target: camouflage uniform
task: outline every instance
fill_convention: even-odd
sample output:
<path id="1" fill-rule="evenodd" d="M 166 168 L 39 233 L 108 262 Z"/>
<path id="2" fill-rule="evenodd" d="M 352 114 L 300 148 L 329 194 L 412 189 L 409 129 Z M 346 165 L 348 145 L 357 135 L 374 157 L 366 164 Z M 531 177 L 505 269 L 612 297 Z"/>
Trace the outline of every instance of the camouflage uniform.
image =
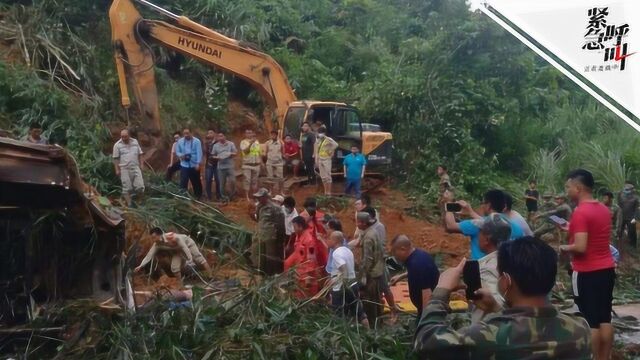
<path id="1" fill-rule="evenodd" d="M 618 196 L 618 204 L 621 210 L 622 221 L 619 236 L 622 240 L 624 230 L 627 230 L 627 235 L 630 245 L 636 247 L 637 237 L 636 223 L 631 221 L 638 219 L 640 214 L 639 215 L 640 200 L 633 187 L 627 188 L 625 188 Z"/>
<path id="2" fill-rule="evenodd" d="M 556 205 L 553 200 L 553 195 L 549 193 L 544 193 L 543 198 L 543 202 L 540 206 L 539 208 L 539 212 L 544 212 L 549 211 L 555 208 L 557 206 Z"/>
<path id="3" fill-rule="evenodd" d="M 571 207 L 566 202 L 556 206 L 550 210 L 544 210 L 539 213 L 538 216 L 540 218 L 544 221 L 542 225 L 537 228 L 534 232 L 534 236 L 541 237 L 548 233 L 552 234 L 557 229 L 556 224 L 547 219 L 551 216 L 554 215 L 569 221 L 572 213 Z"/>
<path id="4" fill-rule="evenodd" d="M 619 206 L 612 202 L 612 204 L 608 207 L 611 213 L 612 219 L 612 225 L 611 238 L 610 240 L 612 244 L 618 244 L 619 237 L 622 232 L 622 221 L 623 221 L 621 208 Z"/>
<path id="5" fill-rule="evenodd" d="M 383 308 L 381 304 L 382 286 L 384 279 L 384 272 L 385 268 L 383 248 L 381 246 L 380 235 L 375 226 L 371 226 L 360 233 L 360 246 L 362 246 L 361 256 L 360 271 L 358 274 L 358 278 L 363 286 L 361 296 L 363 303 L 363 307 L 371 326 L 375 326 L 377 318 L 382 315 Z"/>
<path id="6" fill-rule="evenodd" d="M 270 202 L 265 205 L 259 206 L 256 212 L 258 220 L 258 226 L 257 233 L 253 241 L 252 258 L 253 263 L 263 272 L 268 275 L 280 274 L 283 270 L 284 243 L 285 239 L 284 214 L 282 208 Z"/>
<path id="7" fill-rule="evenodd" d="M 436 288 L 419 322 L 414 343 L 414 348 L 420 358 L 461 360 L 466 359 L 494 359 L 498 360 L 531 359 L 574 359 L 591 359 L 591 334 L 588 325 L 584 319 L 560 312 L 553 306 L 537 308 L 522 307 L 506 309 L 494 314 L 489 315 L 479 323 L 456 330 L 450 327 L 446 318 L 450 310 L 447 305 L 449 300 L 449 290 Z"/>

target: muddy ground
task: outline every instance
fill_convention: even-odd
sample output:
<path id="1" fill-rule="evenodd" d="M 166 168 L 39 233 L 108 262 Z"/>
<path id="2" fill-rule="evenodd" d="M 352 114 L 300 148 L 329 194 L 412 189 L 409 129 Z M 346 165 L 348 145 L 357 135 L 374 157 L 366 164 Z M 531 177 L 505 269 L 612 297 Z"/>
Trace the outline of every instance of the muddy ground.
<path id="1" fill-rule="evenodd" d="M 381 220 L 387 228 L 387 239 L 389 243 L 398 234 L 404 234 L 414 241 L 416 246 L 422 248 L 432 254 L 442 254 L 443 264 L 447 266 L 455 263 L 469 252 L 468 240 L 461 235 L 449 234 L 444 231 L 442 226 L 431 223 L 424 219 L 417 218 L 406 213 L 405 209 L 410 208 L 412 205 L 402 192 L 384 187 L 370 194 L 374 205 L 378 212 Z M 319 209 L 339 219 L 343 226 L 345 235 L 352 237 L 355 231 L 355 216 L 354 199 L 348 198 L 343 198 L 346 205 L 343 209 Z M 254 229 L 256 223 L 250 219 L 248 215 L 254 208 L 244 200 L 239 200 L 231 203 L 221 208 L 230 218 L 250 229 Z M 321 194 L 321 187 L 309 186 L 300 186 L 292 189 L 291 194 L 296 200 L 297 207 L 299 211 L 303 210 L 301 206 L 306 198 Z M 342 190 L 343 182 L 334 182 L 334 191 L 339 197 Z"/>

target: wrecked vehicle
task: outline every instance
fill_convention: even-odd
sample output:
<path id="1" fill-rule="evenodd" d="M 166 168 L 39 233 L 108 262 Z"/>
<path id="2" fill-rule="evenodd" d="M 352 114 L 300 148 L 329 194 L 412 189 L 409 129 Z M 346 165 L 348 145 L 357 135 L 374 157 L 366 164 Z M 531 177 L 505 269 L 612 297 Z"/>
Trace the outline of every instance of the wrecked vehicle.
<path id="1" fill-rule="evenodd" d="M 44 304 L 70 299 L 89 298 L 99 302 L 110 301 L 121 305 L 126 304 L 126 287 L 122 271 L 124 261 L 125 231 L 123 218 L 110 206 L 109 202 L 88 185 L 82 181 L 75 160 L 62 147 L 54 145 L 37 145 L 6 138 L 0 138 L 0 255 L 0 329 L 23 324 L 37 317 Z"/>

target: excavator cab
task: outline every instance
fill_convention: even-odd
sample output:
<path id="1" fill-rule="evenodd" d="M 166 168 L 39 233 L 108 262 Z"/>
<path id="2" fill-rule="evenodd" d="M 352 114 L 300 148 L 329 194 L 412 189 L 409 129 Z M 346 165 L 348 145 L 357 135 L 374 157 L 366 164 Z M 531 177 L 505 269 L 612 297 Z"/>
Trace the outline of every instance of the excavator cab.
<path id="1" fill-rule="evenodd" d="M 383 179 L 384 172 L 391 166 L 392 137 L 390 133 L 381 131 L 380 126 L 373 124 L 363 123 L 358 113 L 357 109 L 344 103 L 334 102 L 301 101 L 291 103 L 286 114 L 282 136 L 291 135 L 294 139 L 298 139 L 300 135 L 300 129 L 304 121 L 309 122 L 314 130 L 323 124 L 327 129 L 327 134 L 338 142 L 339 147 L 335 154 L 333 165 L 333 172 L 338 175 L 342 173 L 342 159 L 350 153 L 350 149 L 354 145 L 358 146 L 363 154 L 367 159 L 367 166 L 366 177 Z"/>

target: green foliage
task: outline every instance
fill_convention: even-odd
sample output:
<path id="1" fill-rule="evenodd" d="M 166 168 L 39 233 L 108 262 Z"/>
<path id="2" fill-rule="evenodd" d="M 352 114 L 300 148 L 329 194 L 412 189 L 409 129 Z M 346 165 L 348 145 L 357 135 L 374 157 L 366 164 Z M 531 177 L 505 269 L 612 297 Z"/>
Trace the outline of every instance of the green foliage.
<path id="1" fill-rule="evenodd" d="M 358 0 L 298 2 L 286 0 L 220 0 L 174 1 L 158 0 L 157 4 L 266 51 L 282 64 L 299 98 L 351 101 L 358 106 L 363 116 L 393 132 L 396 146 L 395 161 L 397 178 L 422 198 L 433 200 L 437 193 L 435 168 L 440 162 L 449 165 L 455 187 L 463 194 L 477 195 L 494 184 L 539 177 L 554 190 L 562 186 L 562 176 L 568 169 L 581 166 L 596 169 L 603 186 L 616 187 L 624 176 L 639 177 L 640 144 L 623 124 L 556 71 L 481 14 L 469 12 L 464 0 L 440 1 L 405 0 L 393 3 L 380 0 Z M 247 98 L 246 85 L 232 77 L 224 76 L 191 60 L 181 60 L 180 70 L 170 76 L 163 69 L 173 56 L 162 48 L 157 71 L 162 113 L 166 128 L 171 130 L 185 124 L 202 127 L 222 126 L 227 96 L 239 97 L 254 103 L 255 94 Z M 58 39 L 73 38 L 92 45 L 73 45 L 75 49 L 89 49 L 73 63 L 90 94 L 100 94 L 103 104 L 101 112 L 116 121 L 122 121 L 117 102 L 117 84 L 112 62 L 107 17 L 108 1 L 89 4 L 75 0 L 59 0 L 40 4 L 51 16 L 32 17 L 60 25 Z M 145 15 L 153 17 L 147 10 L 139 6 Z M 584 147 L 584 143 L 594 143 L 595 147 Z M 614 180 L 610 173 L 617 170 Z"/>
<path id="2" fill-rule="evenodd" d="M 594 172 L 599 186 L 617 190 L 625 179 L 640 180 L 640 140 L 628 127 L 483 15 L 469 12 L 465 0 L 325 0 L 303 1 L 281 0 L 155 0 L 157 4 L 267 52 L 282 64 L 299 98 L 353 102 L 365 118 L 394 133 L 394 178 L 415 194 L 417 209 L 433 203 L 439 191 L 435 171 L 438 164 L 447 164 L 458 195 L 475 198 L 489 187 L 500 187 L 520 195 L 526 179 L 537 179 L 542 190 L 561 191 L 565 172 L 582 166 Z M 65 145 L 78 161 L 81 174 L 104 194 L 117 188 L 109 153 L 112 138 L 107 126 L 121 127 L 127 123 L 120 105 L 107 12 L 111 1 L 62 0 L 16 1 L 0 0 L 0 125 L 23 137 L 30 122 L 42 123 L 50 140 Z M 93 312 L 94 341 L 67 354 L 69 358 L 326 358 L 405 358 L 412 338 L 407 328 L 386 328 L 374 334 L 334 318 L 321 304 L 300 304 L 284 293 L 285 276 L 216 297 L 199 296 L 191 309 L 169 310 L 163 305 L 150 307 L 113 325 L 112 321 Z M 211 126 L 230 127 L 224 121 L 228 96 L 260 108 L 245 83 L 191 60 L 182 59 L 171 52 L 156 47 L 158 62 L 156 71 L 160 93 L 161 117 L 168 132 L 185 125 L 203 128 Z M 152 180 L 146 205 L 129 211 L 152 224 L 184 230 L 213 246 L 243 248 L 247 234 L 213 209 L 177 195 L 174 187 Z M 68 307 L 54 321 L 68 320 L 74 314 L 85 320 L 87 313 Z M 158 16 L 138 5 L 146 17 Z M 344 202 L 332 201 L 330 205 L 339 210 Z"/>
<path id="3" fill-rule="evenodd" d="M 230 250 L 236 253 L 241 253 L 249 247 L 251 240 L 251 233 L 228 218 L 218 209 L 193 199 L 186 194 L 173 183 L 166 183 L 162 176 L 152 176 L 146 179 L 146 192 L 144 201 L 138 207 L 126 209 L 128 213 L 140 221 L 147 224 L 147 228 L 159 227 L 167 231 L 177 231 L 181 233 L 189 234 L 200 244 L 205 244 L 209 247 L 216 249 L 222 253 Z"/>
<path id="4" fill-rule="evenodd" d="M 540 149 L 538 153 L 533 156 L 529 166 L 533 169 L 531 180 L 536 180 L 542 191 L 549 191 L 555 194 L 560 190 L 562 185 L 559 182 L 562 176 L 559 164 L 564 158 L 564 156 L 560 148 L 557 147 L 551 151 L 544 149 Z"/>
<path id="5" fill-rule="evenodd" d="M 144 307 L 133 314 L 109 316 L 89 305 L 77 302 L 48 312 L 48 319 L 40 318 L 36 324 L 75 323 L 88 329 L 80 342 L 72 345 L 68 343 L 52 349 L 50 339 L 35 336 L 30 347 L 19 350 L 35 358 L 50 358 L 57 353 L 66 359 L 318 359 L 414 359 L 409 351 L 412 340 L 413 318 L 401 317 L 401 326 L 385 326 L 374 332 L 339 318 L 322 302 L 301 302 L 292 297 L 294 282 L 288 274 L 283 274 L 256 284 L 238 288 L 213 283 L 218 288 L 213 295 L 195 287 L 193 306 L 171 309 L 171 303 L 159 300 Z"/>
<path id="6" fill-rule="evenodd" d="M 14 131 L 18 137 L 25 136 L 30 124 L 34 122 L 42 125 L 45 129 L 44 136 L 49 138 L 50 142 L 65 145 L 78 162 L 79 169 L 85 180 L 96 187 L 103 193 L 107 193 L 115 189 L 113 168 L 110 156 L 106 155 L 96 144 L 101 144 L 111 137 L 107 128 L 102 123 L 91 102 L 76 102 L 73 96 L 55 86 L 51 81 L 40 79 L 34 71 L 17 66 L 13 66 L 0 62 L 0 112 L 6 120 L 6 126 Z"/>

